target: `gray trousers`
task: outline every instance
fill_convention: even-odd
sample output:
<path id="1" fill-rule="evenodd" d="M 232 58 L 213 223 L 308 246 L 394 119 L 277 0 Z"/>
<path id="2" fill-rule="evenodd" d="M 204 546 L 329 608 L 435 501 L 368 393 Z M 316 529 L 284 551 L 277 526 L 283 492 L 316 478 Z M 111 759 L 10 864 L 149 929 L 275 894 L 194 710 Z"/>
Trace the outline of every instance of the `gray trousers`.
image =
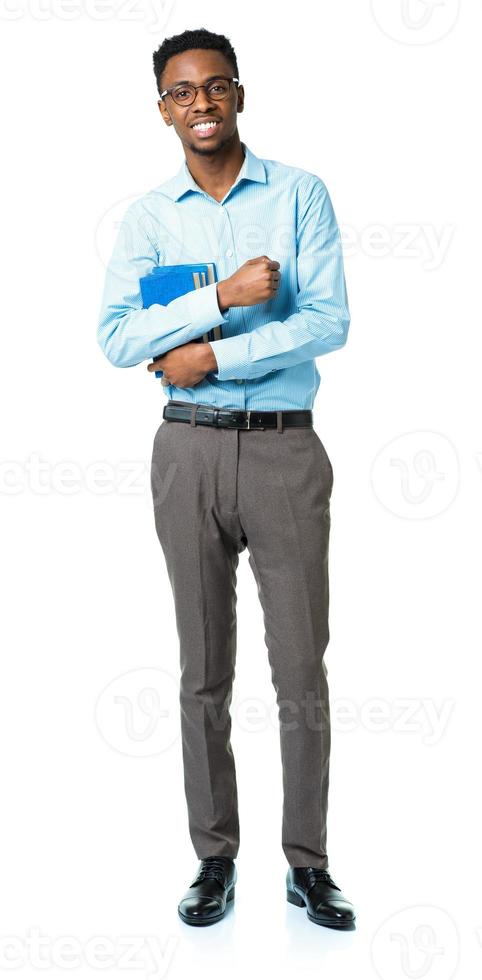
<path id="1" fill-rule="evenodd" d="M 192 423 L 163 420 L 154 437 L 151 468 L 151 483 L 156 531 L 161 544 L 172 589 L 180 648 L 180 701 L 183 766 L 190 835 L 197 857 L 237 855 L 240 843 L 235 762 L 230 740 L 231 726 L 230 707 L 236 659 L 236 573 L 240 553 L 247 548 L 263 612 L 266 644 L 278 708 L 283 784 L 282 847 L 290 866 L 329 867 L 326 846 L 330 743 L 330 713 L 325 652 L 328 642 L 330 500 L 333 482 L 332 464 L 314 428 L 293 427 L 261 430 L 226 429 Z"/>

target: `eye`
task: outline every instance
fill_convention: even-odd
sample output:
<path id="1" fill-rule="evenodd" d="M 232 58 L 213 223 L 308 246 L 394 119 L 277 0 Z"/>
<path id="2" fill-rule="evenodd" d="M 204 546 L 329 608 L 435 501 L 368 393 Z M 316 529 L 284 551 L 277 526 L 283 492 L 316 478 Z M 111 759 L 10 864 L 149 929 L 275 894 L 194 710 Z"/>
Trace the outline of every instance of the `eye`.
<path id="1" fill-rule="evenodd" d="M 224 79 L 220 79 L 219 82 L 213 81 L 209 86 L 209 93 L 212 93 L 221 95 L 225 95 L 228 90 L 228 85 Z"/>

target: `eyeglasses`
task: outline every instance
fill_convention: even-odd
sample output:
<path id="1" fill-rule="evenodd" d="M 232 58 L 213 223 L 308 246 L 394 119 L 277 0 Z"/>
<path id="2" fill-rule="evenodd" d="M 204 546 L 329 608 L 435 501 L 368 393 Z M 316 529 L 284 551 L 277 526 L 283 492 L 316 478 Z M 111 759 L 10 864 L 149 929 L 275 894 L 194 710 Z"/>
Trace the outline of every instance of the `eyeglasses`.
<path id="1" fill-rule="evenodd" d="M 164 91 L 160 96 L 161 101 L 168 94 L 170 94 L 175 103 L 182 106 L 186 106 L 190 105 L 195 101 L 197 89 L 204 88 L 209 98 L 218 101 L 225 99 L 229 93 L 231 81 L 239 84 L 239 78 L 220 76 L 210 80 L 202 85 L 195 86 L 191 84 L 180 84 Z"/>

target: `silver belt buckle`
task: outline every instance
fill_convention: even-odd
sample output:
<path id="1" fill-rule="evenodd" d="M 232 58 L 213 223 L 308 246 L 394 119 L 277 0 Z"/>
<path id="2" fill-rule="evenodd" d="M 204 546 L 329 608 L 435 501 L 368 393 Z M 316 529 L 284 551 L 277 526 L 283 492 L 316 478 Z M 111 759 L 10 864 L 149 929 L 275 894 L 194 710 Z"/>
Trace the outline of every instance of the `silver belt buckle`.
<path id="1" fill-rule="evenodd" d="M 247 428 L 249 431 L 250 427 L 250 420 L 251 410 L 247 410 L 247 419 L 248 423 Z"/>

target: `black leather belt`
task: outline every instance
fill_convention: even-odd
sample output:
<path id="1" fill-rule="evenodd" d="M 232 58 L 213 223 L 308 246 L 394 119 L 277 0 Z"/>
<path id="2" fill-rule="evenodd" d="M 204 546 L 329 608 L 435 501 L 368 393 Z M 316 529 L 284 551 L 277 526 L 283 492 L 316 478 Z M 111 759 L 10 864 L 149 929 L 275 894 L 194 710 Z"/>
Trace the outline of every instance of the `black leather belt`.
<path id="1" fill-rule="evenodd" d="M 312 410 L 263 411 L 227 409 L 214 406 L 197 404 L 195 418 L 196 424 L 230 428 L 253 429 L 278 428 L 279 416 L 282 428 L 290 426 L 313 427 Z M 193 408 L 193 404 L 174 400 L 169 400 L 163 409 L 163 418 L 169 421 L 191 422 Z"/>

